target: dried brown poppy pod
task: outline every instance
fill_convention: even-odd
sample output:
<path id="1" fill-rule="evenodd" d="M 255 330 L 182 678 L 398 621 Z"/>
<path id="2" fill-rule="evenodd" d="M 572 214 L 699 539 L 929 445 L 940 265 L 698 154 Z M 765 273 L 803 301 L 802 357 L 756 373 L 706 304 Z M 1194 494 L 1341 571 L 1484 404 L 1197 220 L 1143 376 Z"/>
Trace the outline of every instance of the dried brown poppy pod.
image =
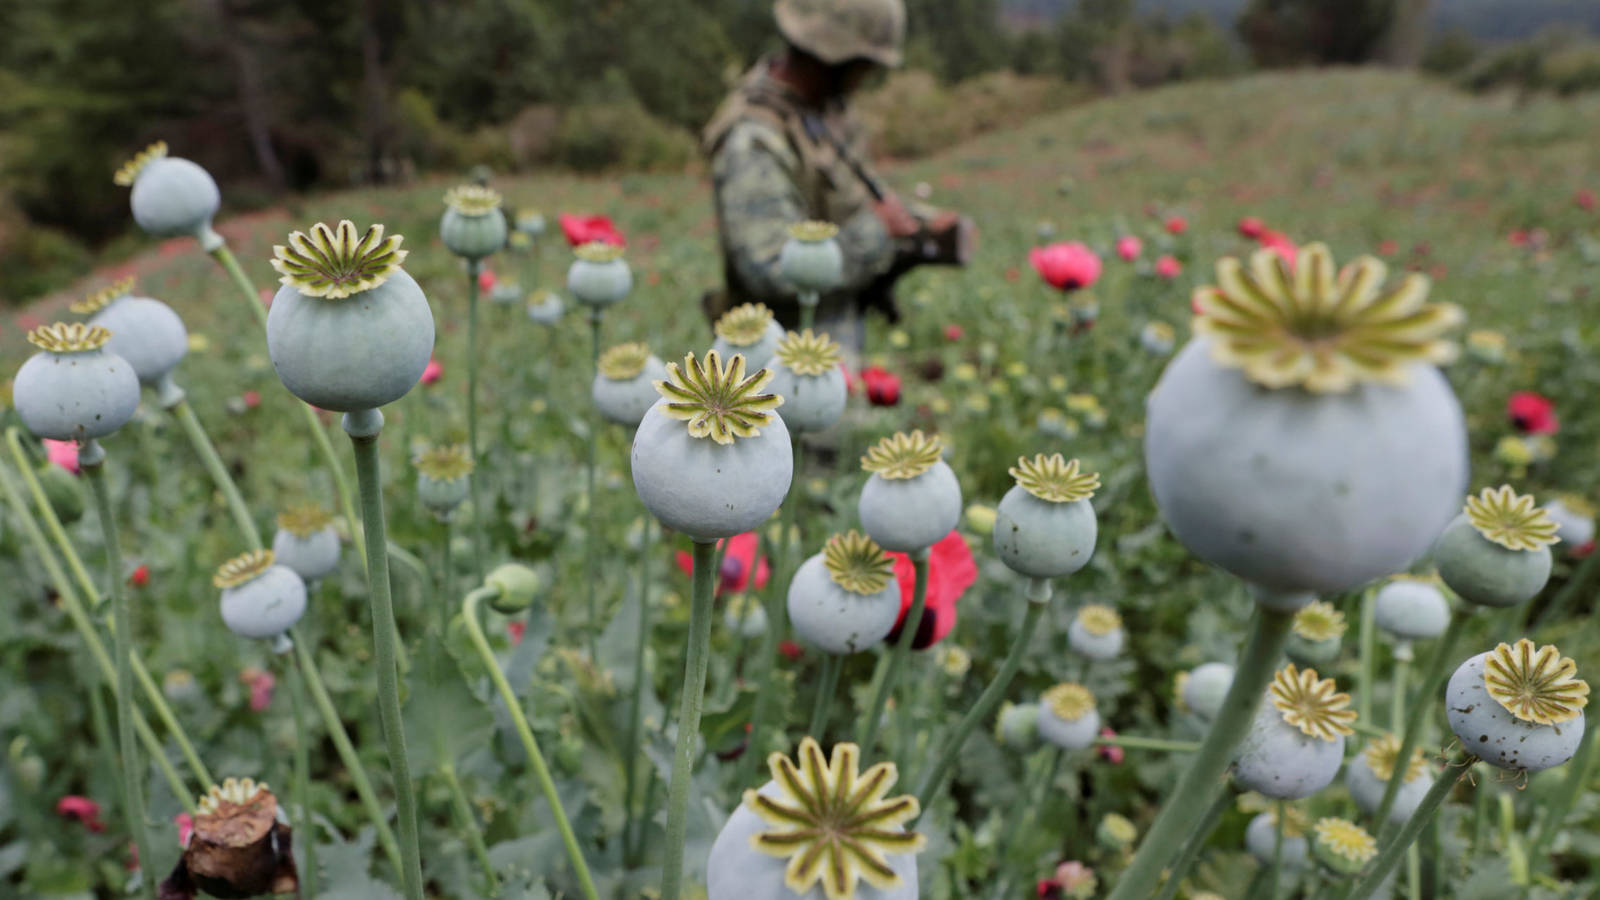
<path id="1" fill-rule="evenodd" d="M 171 875 L 159 887 L 159 900 L 192 900 L 201 892 L 217 898 L 244 898 L 270 894 L 291 894 L 298 891 L 298 876 L 292 852 L 292 828 L 282 820 L 277 800 L 265 784 L 246 779 L 229 778 L 201 798 L 194 820 L 194 831 Z"/>

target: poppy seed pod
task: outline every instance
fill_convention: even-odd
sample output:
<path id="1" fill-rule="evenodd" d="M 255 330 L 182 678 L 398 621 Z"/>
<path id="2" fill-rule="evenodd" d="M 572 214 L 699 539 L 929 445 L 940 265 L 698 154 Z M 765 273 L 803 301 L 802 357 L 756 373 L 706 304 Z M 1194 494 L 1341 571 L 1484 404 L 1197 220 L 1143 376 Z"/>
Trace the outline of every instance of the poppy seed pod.
<path id="1" fill-rule="evenodd" d="M 1466 482 L 1468 461 L 1464 416 L 1448 383 L 1434 366 L 1454 358 L 1455 346 L 1439 336 L 1463 318 L 1455 306 L 1425 303 L 1428 279 L 1412 274 L 1390 293 L 1380 293 L 1386 267 L 1368 256 L 1337 272 L 1326 246 L 1303 247 L 1294 266 L 1269 249 L 1255 253 L 1247 267 L 1230 258 L 1217 263 L 1218 287 L 1201 287 L 1194 295 L 1196 337 L 1172 360 L 1147 401 L 1145 455 L 1150 487 L 1171 530 L 1194 554 L 1275 595 L 1340 592 L 1412 565 L 1448 524 Z"/>
<path id="2" fill-rule="evenodd" d="M 1281 865 L 1288 871 L 1297 871 L 1305 868 L 1309 861 L 1310 844 L 1305 836 L 1306 824 L 1304 813 L 1290 808 L 1284 822 L 1281 858 Z M 1247 827 L 1245 834 L 1246 849 L 1261 864 L 1270 864 L 1277 857 L 1278 830 L 1276 813 L 1268 811 L 1260 813 L 1253 818 Z"/>
<path id="3" fill-rule="evenodd" d="M 468 449 L 460 444 L 430 448 L 420 454 L 412 461 L 418 472 L 417 490 L 419 502 L 442 521 L 448 522 L 456 510 L 468 497 L 474 464 Z"/>
<path id="4" fill-rule="evenodd" d="M 747 303 L 730 310 L 715 323 L 714 329 L 716 337 L 712 349 L 726 358 L 742 353 L 751 367 L 762 368 L 768 365 L 787 334 L 767 306 L 756 303 Z"/>
<path id="5" fill-rule="evenodd" d="M 545 234 L 547 223 L 544 216 L 538 211 L 520 212 L 515 218 L 515 229 L 519 232 L 527 235 L 531 238 L 536 238 Z"/>
<path id="6" fill-rule="evenodd" d="M 876 542 L 854 531 L 829 538 L 822 552 L 807 559 L 796 572 L 787 593 L 787 607 L 791 624 L 801 638 L 827 653 L 838 655 L 860 652 L 882 641 L 892 631 L 900 613 L 900 589 L 893 577 L 893 561 Z"/>
<path id="7" fill-rule="evenodd" d="M 1468 498 L 1465 511 L 1449 524 L 1434 547 L 1434 560 L 1444 583 L 1466 601 L 1488 607 L 1501 608 L 1517 605 L 1537 595 L 1547 582 L 1553 565 L 1550 545 L 1557 541 L 1557 527 L 1543 509 L 1535 507 L 1531 495 L 1518 495 L 1508 484 L 1497 489 L 1484 489 L 1479 495 Z"/>
<path id="8" fill-rule="evenodd" d="M 921 811 L 917 800 L 910 795 L 887 796 L 899 777 L 894 763 L 883 762 L 858 772 L 860 751 L 856 744 L 836 744 L 826 757 L 815 739 L 803 738 L 793 761 L 780 752 L 767 758 L 772 779 L 758 790 L 748 790 L 712 844 L 706 869 L 708 900 L 915 900 L 918 896 L 916 854 L 925 846 L 924 836 L 903 829 Z"/>
<path id="9" fill-rule="evenodd" d="M 156 299 L 132 295 L 133 279 L 129 276 L 71 305 L 71 312 L 90 316 L 87 325 L 103 327 L 112 333 L 105 348 L 129 362 L 143 386 L 160 389 L 188 352 L 188 335 L 182 320 L 174 310 Z"/>
<path id="10" fill-rule="evenodd" d="M 289 567 L 307 583 L 315 582 L 332 573 L 337 567 L 340 555 L 340 542 L 338 533 L 332 526 L 333 518 L 325 509 L 314 504 L 292 507 L 279 515 L 277 521 L 278 529 L 274 536 L 272 549 L 278 564 Z"/>
<path id="11" fill-rule="evenodd" d="M 1184 704 L 1207 723 L 1216 717 L 1230 688 L 1235 671 L 1233 666 L 1225 663 L 1213 662 L 1200 665 L 1190 672 L 1180 689 L 1180 696 Z"/>
<path id="12" fill-rule="evenodd" d="M 490 292 L 490 299 L 497 304 L 507 306 L 521 299 L 523 295 L 520 284 L 514 281 L 497 281 Z"/>
<path id="13" fill-rule="evenodd" d="M 1028 577 L 1051 578 L 1072 574 L 1087 564 L 1093 553 L 1097 535 L 1097 521 L 1090 500 L 1100 484 L 1098 473 L 1081 472 L 1078 459 L 1067 461 L 1058 453 L 1049 455 L 1039 454 L 1032 459 L 1021 458 L 1009 471 L 1016 482 L 997 505 L 993 540 L 996 554 L 1007 567 Z"/>
<path id="14" fill-rule="evenodd" d="M 148 234 L 158 237 L 195 236 L 208 252 L 222 246 L 223 240 L 212 228 L 212 222 L 220 206 L 220 192 L 214 180 L 206 170 L 192 161 L 167 155 L 168 149 L 165 142 L 157 142 L 138 154 L 115 173 L 113 180 L 118 185 L 131 187 L 130 205 L 136 223 Z"/>
<path id="15" fill-rule="evenodd" d="M 199 892 L 215 897 L 231 898 L 298 893 L 299 882 L 292 850 L 292 831 L 267 784 L 229 777 L 201 798 L 193 818 L 193 829 L 176 866 L 159 887 L 161 900 L 193 900 Z"/>
<path id="16" fill-rule="evenodd" d="M 537 324 L 551 325 L 559 321 L 565 312 L 564 304 L 560 296 L 553 291 L 544 290 L 529 298 L 526 308 L 529 318 Z"/>
<path id="17" fill-rule="evenodd" d="M 1237 784 L 1276 799 L 1303 799 L 1333 782 L 1343 761 L 1345 737 L 1353 732 L 1349 725 L 1357 714 L 1348 708 L 1350 695 L 1337 692 L 1333 679 L 1319 679 L 1314 669 L 1298 670 L 1293 662 L 1278 672 L 1268 690 L 1268 702 L 1262 704 L 1237 752 L 1234 771 Z"/>
<path id="18" fill-rule="evenodd" d="M 944 448 L 942 439 L 916 430 L 909 434 L 901 432 L 881 440 L 862 457 L 862 468 L 872 474 L 864 485 L 858 501 L 858 516 L 865 532 L 887 550 L 909 554 L 925 550 L 944 537 L 959 523 L 962 510 L 961 489 L 953 471 L 940 457 Z"/>
<path id="19" fill-rule="evenodd" d="M 1113 659 L 1120 655 L 1125 642 L 1125 634 L 1120 616 L 1110 607 L 1091 603 L 1080 609 L 1069 627 L 1068 636 L 1069 646 L 1076 652 L 1090 659 L 1101 661 Z"/>
<path id="20" fill-rule="evenodd" d="M 1584 731 L 1589 685 L 1577 676 L 1576 664 L 1551 645 L 1536 648 L 1531 640 L 1521 639 L 1514 645 L 1500 644 L 1492 651 L 1471 657 L 1452 674 L 1446 687 L 1446 709 L 1448 722 L 1464 750 L 1503 770 L 1537 772 L 1565 763 L 1576 752 Z"/>
<path id="21" fill-rule="evenodd" d="M 317 222 L 308 233 L 292 232 L 286 245 L 275 246 L 273 263 L 283 285 L 274 297 L 267 319 L 268 353 L 284 387 L 303 401 L 319 408 L 347 413 L 375 409 L 403 397 L 418 381 L 432 356 L 434 325 L 430 306 L 418 283 L 400 267 L 407 254 L 398 235 L 385 236 L 383 225 L 373 225 L 362 235 L 348 219 L 333 228 Z"/>
<path id="22" fill-rule="evenodd" d="M 272 551 L 259 550 L 246 553 L 224 563 L 213 577 L 213 585 L 221 590 L 221 615 L 226 626 L 238 636 L 254 639 L 271 639 L 282 635 L 299 621 L 307 605 L 306 587 L 300 576 L 286 566 L 277 564 Z"/>
<path id="23" fill-rule="evenodd" d="M 1030 750 L 1036 746 L 1039 738 L 1037 725 L 1040 706 L 1036 704 L 1014 704 L 1005 701 L 996 719 L 995 734 L 997 742 L 1012 749 L 1021 750 Z"/>
<path id="24" fill-rule="evenodd" d="M 784 399 L 764 391 L 772 376 L 765 368 L 746 376 L 744 357 L 736 355 L 725 363 L 715 351 L 708 351 L 703 362 L 690 353 L 681 364 L 667 364 L 667 377 L 654 385 L 662 397 L 649 409 L 635 434 L 630 455 L 634 485 L 643 503 L 664 525 L 706 543 L 750 531 L 765 522 L 786 498 L 793 474 L 793 458 L 788 431 L 776 411 Z"/>
<path id="25" fill-rule="evenodd" d="M 789 332 L 777 346 L 771 365 L 774 376 L 767 390 L 785 399 L 783 417 L 787 426 L 796 433 L 818 432 L 829 428 L 839 420 L 845 409 L 848 397 L 846 380 L 840 364 L 841 354 L 839 345 L 826 335 L 817 335 L 809 328 L 802 333 Z"/>
<path id="26" fill-rule="evenodd" d="M 1451 614 L 1450 606 L 1442 591 L 1431 579 L 1397 577 L 1379 589 L 1374 599 L 1374 616 L 1377 626 L 1404 641 L 1425 640 L 1437 637 L 1448 627 Z"/>
<path id="27" fill-rule="evenodd" d="M 1546 514 L 1557 526 L 1557 538 L 1566 545 L 1565 553 L 1581 553 L 1594 542 L 1596 533 L 1595 510 L 1592 504 L 1583 498 L 1567 495 L 1552 500 L 1543 506 Z"/>
<path id="28" fill-rule="evenodd" d="M 789 229 L 790 237 L 780 251 L 779 268 L 781 276 L 798 291 L 801 304 L 817 304 L 819 296 L 837 288 L 843 282 L 843 254 L 836 240 L 838 229 L 833 223 L 820 221 L 807 221 L 791 225 Z"/>
<path id="29" fill-rule="evenodd" d="M 1326 666 L 1338 656 L 1342 639 L 1347 629 L 1344 615 L 1329 603 L 1322 601 L 1313 601 L 1299 609 L 1295 615 L 1291 631 L 1285 650 L 1291 659 L 1303 666 Z"/>
<path id="30" fill-rule="evenodd" d="M 745 639 L 761 636 L 767 629 L 768 623 L 765 610 L 758 599 L 748 594 L 738 594 L 729 598 L 724 608 L 724 624 L 730 632 Z"/>
<path id="31" fill-rule="evenodd" d="M 623 247 L 603 242 L 589 242 L 575 248 L 575 258 L 569 268 L 567 278 L 568 289 L 579 302 L 594 308 L 603 308 L 624 299 L 632 289 L 631 269 L 623 258 Z"/>
<path id="32" fill-rule="evenodd" d="M 655 382 L 666 379 L 667 371 L 662 361 L 650 353 L 647 345 L 635 342 L 613 346 L 600 356 L 591 394 L 597 409 L 605 419 L 619 425 L 636 428 L 648 410 L 660 397 L 654 386 Z"/>
<path id="33" fill-rule="evenodd" d="M 503 248 L 506 243 L 508 232 L 507 222 L 501 210 L 501 199 L 498 193 L 488 188 L 475 185 L 464 185 L 450 189 L 445 196 L 446 209 L 440 221 L 440 235 L 445 245 L 451 252 L 472 262 L 478 262 Z"/>
<path id="34" fill-rule="evenodd" d="M 24 425 L 36 436 L 62 441 L 85 442 L 110 435 L 132 418 L 139 401 L 139 380 L 131 364 L 105 348 L 112 335 L 103 327 L 80 324 L 54 323 L 28 332 L 28 342 L 41 349 L 19 368 L 12 386 L 12 402 Z"/>
<path id="35" fill-rule="evenodd" d="M 1366 748 L 1350 760 L 1346 768 L 1345 783 L 1353 799 L 1366 814 L 1371 815 L 1379 808 L 1389 780 L 1394 777 L 1401 741 L 1397 735 L 1387 734 L 1369 742 Z M 1389 823 L 1399 825 L 1408 820 L 1427 794 L 1431 783 L 1421 749 L 1416 747 L 1402 774 L 1402 780 L 1389 814 Z"/>
<path id="36" fill-rule="evenodd" d="M 1316 859 L 1335 873 L 1347 876 L 1356 875 L 1378 852 L 1376 839 L 1362 827 L 1348 820 L 1330 817 L 1318 819 L 1314 826 L 1315 840 L 1312 853 Z M 1372 896 L 1391 896 L 1392 875 L 1378 889 Z"/>
<path id="37" fill-rule="evenodd" d="M 1091 746 L 1099 734 L 1101 721 L 1093 694 L 1080 684 L 1062 682 L 1047 690 L 1038 701 L 1037 727 L 1040 738 L 1062 749 L 1077 750 Z"/>

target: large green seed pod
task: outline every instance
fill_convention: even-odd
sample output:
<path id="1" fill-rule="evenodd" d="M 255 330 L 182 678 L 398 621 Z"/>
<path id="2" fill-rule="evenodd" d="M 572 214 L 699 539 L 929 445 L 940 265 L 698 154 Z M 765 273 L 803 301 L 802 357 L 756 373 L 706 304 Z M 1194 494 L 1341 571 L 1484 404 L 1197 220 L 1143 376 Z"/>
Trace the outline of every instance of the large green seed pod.
<path id="1" fill-rule="evenodd" d="M 841 418 L 847 404 L 848 392 L 844 374 L 840 364 L 841 356 L 839 345 L 826 335 L 818 335 L 808 328 L 803 333 L 789 332 L 777 346 L 771 367 L 775 375 L 767 390 L 785 399 L 782 415 L 788 428 L 797 433 L 817 432 L 829 428 Z"/>
<path id="2" fill-rule="evenodd" d="M 1465 511 L 1450 523 L 1434 547 L 1434 560 L 1444 583 L 1468 602 L 1495 608 L 1514 606 L 1534 597 L 1547 583 L 1552 567 L 1551 545 L 1557 541 L 1557 526 L 1542 509 L 1535 507 L 1531 495 L 1519 495 L 1508 485 L 1468 498 Z"/>
<path id="3" fill-rule="evenodd" d="M 1397 735 L 1388 734 L 1369 742 L 1364 750 L 1351 759 L 1346 768 L 1345 783 L 1352 797 L 1365 814 L 1373 815 L 1379 807 L 1389 779 L 1395 777 L 1401 741 Z M 1390 824 L 1400 825 L 1409 819 L 1425 797 L 1431 785 L 1430 772 L 1419 749 L 1414 749 L 1412 757 L 1400 775 L 1403 779 L 1387 818 Z"/>
<path id="4" fill-rule="evenodd" d="M 273 551 L 259 550 L 241 555 L 224 564 L 213 577 L 213 585 L 222 590 L 220 604 L 224 624 L 237 635 L 252 639 L 269 639 L 278 637 L 296 624 L 306 610 L 307 596 L 304 582 L 294 571 L 285 566 L 276 564 Z"/>
<path id="5" fill-rule="evenodd" d="M 1451 728 L 1461 742 L 1464 750 L 1499 768 L 1514 771 L 1538 772 L 1565 763 L 1577 750 L 1585 728 L 1584 708 L 1588 702 L 1589 685 L 1577 676 L 1576 664 L 1552 645 L 1536 647 L 1531 640 L 1521 639 L 1515 645 L 1499 644 L 1495 650 L 1468 658 L 1452 675 L 1446 687 L 1446 714 Z"/>
<path id="6" fill-rule="evenodd" d="M 1068 644 L 1073 651 L 1093 660 L 1104 661 L 1113 659 L 1120 655 L 1124 647 L 1126 637 L 1120 617 L 1112 607 L 1096 604 L 1089 604 L 1079 609 L 1068 630 Z"/>
<path id="7" fill-rule="evenodd" d="M 1407 641 L 1432 639 L 1441 635 L 1448 626 L 1451 613 L 1449 604 L 1443 593 L 1432 580 L 1398 577 L 1380 588 L 1374 599 L 1374 615 L 1377 626 L 1402 640 Z"/>
<path id="8" fill-rule="evenodd" d="M 159 299 L 132 295 L 133 277 L 127 277 L 71 305 L 72 312 L 91 315 L 87 325 L 103 327 L 112 333 L 105 348 L 127 361 L 133 368 L 141 384 L 146 387 L 159 388 L 188 353 L 188 333 L 179 315 Z"/>
<path id="9" fill-rule="evenodd" d="M 112 434 L 133 417 L 139 401 L 139 379 L 130 364 L 106 348 L 112 334 L 104 328 L 79 324 L 56 323 L 29 331 L 28 341 L 41 349 L 22 365 L 13 381 L 13 404 L 24 425 L 36 436 L 55 440 L 85 442 Z"/>
<path id="10" fill-rule="evenodd" d="M 1192 670 L 1182 684 L 1179 692 L 1183 703 L 1202 719 L 1208 722 L 1216 718 L 1230 688 L 1235 671 L 1234 666 L 1219 662 L 1209 662 L 1201 665 Z"/>
<path id="11" fill-rule="evenodd" d="M 654 383 L 667 379 L 667 371 L 663 362 L 651 353 L 647 345 L 635 342 L 613 346 L 601 355 L 591 392 L 592 399 L 602 416 L 613 423 L 636 428 L 650 408 L 660 397 Z"/>
<path id="12" fill-rule="evenodd" d="M 333 525 L 333 518 L 325 509 L 314 504 L 292 507 L 279 515 L 272 548 L 277 563 L 291 569 L 306 583 L 315 582 L 329 575 L 337 568 L 341 550 L 339 536 Z"/>
<path id="13" fill-rule="evenodd" d="M 447 207 L 440 221 L 440 233 L 442 241 L 456 255 L 473 262 L 479 261 L 502 249 L 506 244 L 508 233 L 507 222 L 502 212 L 500 194 L 490 189 L 475 185 L 464 185 L 450 189 L 445 198 Z"/>
<path id="14" fill-rule="evenodd" d="M 843 253 L 836 240 L 838 229 L 833 223 L 818 221 L 807 221 L 790 226 L 790 238 L 780 251 L 779 268 L 781 276 L 801 294 L 801 303 L 816 302 L 816 297 L 836 289 L 843 282 Z"/>
<path id="15" fill-rule="evenodd" d="M 1007 567 L 1028 577 L 1051 578 L 1073 574 L 1090 561 L 1097 537 L 1097 519 L 1089 501 L 1100 484 L 1098 473 L 1081 472 L 1078 459 L 1067 461 L 1058 453 L 1050 455 L 1038 454 L 1033 459 L 1019 458 L 1017 465 L 1009 470 L 1016 483 L 998 504 L 993 539 L 996 554 Z"/>
<path id="16" fill-rule="evenodd" d="M 772 373 L 764 369 L 747 376 L 743 357 L 735 356 L 725 364 L 715 351 L 708 351 L 703 362 L 690 353 L 682 364 L 668 364 L 668 377 L 655 385 L 662 398 L 647 412 L 634 437 L 631 453 L 633 481 L 643 503 L 664 525 L 703 543 L 740 534 L 764 523 L 786 498 L 793 474 L 793 460 L 788 431 L 775 411 L 783 398 L 764 392 Z"/>
<path id="17" fill-rule="evenodd" d="M 1101 721 L 1093 694 L 1080 684 L 1062 682 L 1047 690 L 1038 701 L 1037 729 L 1041 739 L 1065 750 L 1080 750 L 1089 747 L 1099 735 Z"/>
<path id="18" fill-rule="evenodd" d="M 1245 834 L 1246 849 L 1262 865 L 1270 865 L 1275 858 L 1280 860 L 1284 870 L 1292 872 L 1304 869 L 1309 862 L 1310 845 L 1305 835 L 1304 814 L 1291 811 L 1285 822 L 1280 858 L 1278 851 L 1278 831 L 1275 812 L 1263 812 L 1254 817 L 1247 827 Z"/>
<path id="19" fill-rule="evenodd" d="M 462 503 L 468 498 L 474 462 L 467 447 L 460 445 L 449 445 L 428 449 L 419 454 L 413 461 L 418 472 L 417 489 L 419 502 L 439 519 L 448 522 Z"/>
<path id="20" fill-rule="evenodd" d="M 384 236 L 383 225 L 374 225 L 361 235 L 348 219 L 331 228 L 319 222 L 307 233 L 293 232 L 285 245 L 276 246 L 274 263 L 283 284 L 273 299 L 267 322 L 268 353 L 284 386 L 301 400 L 323 409 L 344 412 L 376 409 L 404 396 L 419 380 L 433 350 L 434 326 L 430 305 L 416 281 L 400 267 L 408 251 L 400 250 L 401 236 Z"/>
<path id="21" fill-rule="evenodd" d="M 1299 670 L 1292 663 L 1278 673 L 1268 691 L 1268 702 L 1262 704 L 1237 752 L 1234 771 L 1238 785 L 1277 799 L 1299 799 L 1320 791 L 1334 780 L 1343 761 L 1345 736 L 1353 732 L 1348 725 L 1357 715 L 1348 709 L 1349 695 L 1337 692 L 1332 679 L 1319 679 L 1315 670 Z"/>
<path id="22" fill-rule="evenodd" d="M 1438 336 L 1462 318 L 1452 306 L 1426 303 L 1427 280 L 1412 274 L 1390 293 L 1380 293 L 1385 266 L 1369 256 L 1337 272 L 1325 246 L 1304 247 L 1293 267 L 1271 250 L 1255 254 L 1248 269 L 1232 258 L 1218 262 L 1218 285 L 1196 291 L 1196 337 L 1172 360 L 1147 402 L 1145 454 L 1151 489 L 1174 535 L 1198 556 L 1275 594 L 1339 592 L 1406 568 L 1425 553 L 1450 520 L 1466 481 L 1468 461 L 1464 418 L 1450 386 L 1433 365 L 1452 358 L 1455 347 Z"/>
<path id="23" fill-rule="evenodd" d="M 726 358 L 741 353 L 749 365 L 756 368 L 767 367 L 787 333 L 775 319 L 771 310 L 762 304 L 747 303 L 730 310 L 717 321 L 714 328 L 716 338 L 712 349 Z"/>
<path id="24" fill-rule="evenodd" d="M 827 653 L 838 655 L 861 652 L 881 642 L 892 631 L 901 611 L 900 589 L 893 577 L 893 561 L 873 540 L 853 531 L 829 538 L 823 552 L 808 558 L 798 569 L 787 592 L 787 607 L 791 624 L 803 640 Z"/>
<path id="25" fill-rule="evenodd" d="M 580 246 L 574 251 L 575 258 L 568 271 L 567 280 L 568 289 L 579 302 L 594 308 L 602 308 L 616 303 L 625 298 L 632 289 L 631 269 L 623 258 L 623 247 L 599 242 L 591 242 Z"/>
<path id="26" fill-rule="evenodd" d="M 204 168 L 186 159 L 168 156 L 166 142 L 157 142 L 125 164 L 113 177 L 116 184 L 131 187 L 130 205 L 136 222 L 146 232 L 156 237 L 195 236 L 208 252 L 222 245 L 223 240 L 212 228 L 212 222 L 220 206 L 220 193 L 214 180 Z"/>
<path id="27" fill-rule="evenodd" d="M 865 532 L 886 550 L 909 553 L 923 551 L 947 535 L 959 522 L 962 510 L 962 499 L 960 486 L 951 468 L 940 458 L 943 450 L 942 438 L 918 431 L 897 433 L 878 442 L 862 458 L 862 469 L 872 473 L 862 490 L 858 503 L 858 515 Z"/>

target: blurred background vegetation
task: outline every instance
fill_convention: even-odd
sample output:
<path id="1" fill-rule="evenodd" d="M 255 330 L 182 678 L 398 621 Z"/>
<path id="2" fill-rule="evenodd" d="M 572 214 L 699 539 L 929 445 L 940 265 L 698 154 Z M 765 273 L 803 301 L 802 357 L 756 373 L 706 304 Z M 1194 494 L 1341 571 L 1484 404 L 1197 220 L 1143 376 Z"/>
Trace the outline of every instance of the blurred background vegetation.
<path id="1" fill-rule="evenodd" d="M 77 277 L 96 255 L 114 257 L 132 248 L 124 192 L 109 175 L 132 152 L 159 138 L 204 165 L 222 181 L 230 210 L 268 206 L 287 193 L 407 180 L 423 173 L 485 164 L 500 172 L 557 166 L 578 171 L 682 169 L 696 164 L 696 134 L 735 76 L 775 43 L 768 0 L 361 0 L 344 4 L 312 0 L 34 0 L 12 8 L 0 36 L 0 304 L 24 301 Z M 1600 87 L 1600 2 L 1570 0 L 907 0 L 911 20 L 908 66 L 877 84 L 861 104 L 884 155 L 910 158 L 1093 96 L 1268 67 L 1375 64 L 1423 67 L 1470 90 L 1573 93 Z"/>

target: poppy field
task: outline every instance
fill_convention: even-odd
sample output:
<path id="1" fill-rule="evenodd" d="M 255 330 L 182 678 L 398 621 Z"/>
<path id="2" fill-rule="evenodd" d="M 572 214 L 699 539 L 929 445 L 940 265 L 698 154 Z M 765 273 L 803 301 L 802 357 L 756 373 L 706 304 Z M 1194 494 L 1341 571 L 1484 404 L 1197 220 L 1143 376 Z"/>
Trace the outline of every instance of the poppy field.
<path id="1" fill-rule="evenodd" d="M 151 248 L 0 322 L 5 401 L 0 410 L 0 580 L 9 627 L 0 630 L 0 894 L 25 898 L 259 896 L 358 898 L 1099 898 L 1585 897 L 1600 887 L 1600 756 L 1582 715 L 1600 665 L 1594 504 L 1600 501 L 1600 288 L 1600 101 L 1469 97 L 1408 75 L 1350 70 L 1198 83 L 1090 104 L 887 171 L 901 191 L 974 216 L 981 240 L 969 268 L 921 270 L 898 286 L 899 322 L 870 317 L 860 353 L 813 333 L 785 333 L 760 309 L 737 309 L 713 329 L 699 300 L 721 277 L 708 186 L 697 174 L 450 178 L 315 197 L 241 216 L 169 147 L 119 173 Z M 798 294 L 827 290 L 830 230 L 807 222 L 784 252 Z"/>

